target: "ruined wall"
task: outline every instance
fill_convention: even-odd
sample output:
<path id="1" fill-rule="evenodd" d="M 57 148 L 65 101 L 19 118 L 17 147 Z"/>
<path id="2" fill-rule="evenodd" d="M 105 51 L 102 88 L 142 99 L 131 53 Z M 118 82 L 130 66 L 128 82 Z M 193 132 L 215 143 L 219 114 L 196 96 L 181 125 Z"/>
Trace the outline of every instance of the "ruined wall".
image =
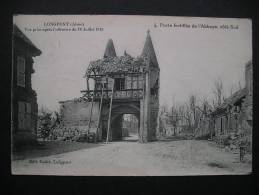
<path id="1" fill-rule="evenodd" d="M 244 124 L 245 128 L 249 134 L 252 134 L 253 116 L 253 73 L 252 62 L 249 62 L 246 66 L 245 74 L 246 86 L 247 91 L 247 95 L 243 104 L 245 116 L 244 118 L 245 118 Z"/>
<path id="2" fill-rule="evenodd" d="M 148 109 L 149 115 L 149 124 L 148 137 L 148 141 L 156 140 L 156 136 L 158 125 L 159 104 L 159 71 L 158 69 L 154 69 L 150 71 L 149 80 L 150 93 L 149 91 L 150 96 L 148 106 L 149 104 L 149 111 Z"/>
<path id="3" fill-rule="evenodd" d="M 91 102 L 83 101 L 79 102 L 71 100 L 72 101 L 66 101 L 61 103 L 60 110 L 62 125 L 63 125 L 70 128 L 76 128 L 79 130 L 84 132 L 88 130 L 88 123 L 89 125 L 91 107 L 92 103 Z M 93 104 L 91 122 L 90 132 L 96 132 L 97 127 L 98 123 L 99 107 L 99 102 L 93 102 Z"/>

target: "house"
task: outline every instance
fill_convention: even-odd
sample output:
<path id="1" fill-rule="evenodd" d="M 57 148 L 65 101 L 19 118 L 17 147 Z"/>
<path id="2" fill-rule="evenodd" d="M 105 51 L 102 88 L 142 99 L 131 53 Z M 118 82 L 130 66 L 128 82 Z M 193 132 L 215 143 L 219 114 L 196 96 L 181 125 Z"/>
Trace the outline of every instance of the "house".
<path id="1" fill-rule="evenodd" d="M 236 92 L 224 101 L 224 103 L 215 109 L 211 114 L 212 118 L 214 118 L 215 127 L 215 134 L 216 136 L 221 135 L 223 135 L 231 133 L 237 133 L 239 128 L 240 128 L 240 118 L 242 114 L 242 104 L 246 96 L 246 88 L 244 88 Z"/>
<path id="2" fill-rule="evenodd" d="M 143 50 L 140 56 L 133 57 L 125 52 L 123 56 L 117 56 L 115 48 L 112 39 L 108 40 L 103 58 L 90 62 L 85 74 L 86 84 L 87 89 L 81 91 L 84 95 L 76 100 L 60 101 L 61 107 L 60 111 L 63 125 L 73 128 L 81 129 L 81 131 L 95 132 L 99 140 L 104 139 L 114 140 L 122 138 L 122 122 L 124 114 L 134 114 L 138 120 L 138 134 L 140 142 L 144 142 L 151 141 L 156 139 L 156 135 L 158 119 L 159 101 L 159 80 L 160 70 L 149 31 L 148 31 Z M 89 80 L 94 82 L 91 90 Z"/>
<path id="3" fill-rule="evenodd" d="M 242 135 L 243 134 L 248 135 L 252 135 L 252 99 L 253 93 L 252 78 L 252 62 L 250 61 L 246 64 L 245 71 L 245 87 L 239 90 L 233 94 L 228 98 L 218 107 L 210 114 L 211 119 L 213 120 L 214 126 L 212 130 L 214 135 L 216 136 L 234 134 Z"/>
<path id="4" fill-rule="evenodd" d="M 33 57 L 41 55 L 41 51 L 29 40 L 15 24 L 13 27 L 13 52 L 12 59 L 12 79 L 11 102 L 11 111 L 12 109 L 11 118 L 12 142 L 13 146 L 17 146 L 21 144 L 36 142 L 37 120 L 38 107 L 37 102 L 37 96 L 36 92 L 32 89 L 31 78 L 31 74 L 34 73 L 33 64 Z"/>
<path id="5" fill-rule="evenodd" d="M 246 120 L 251 129 L 252 128 L 253 116 L 253 77 L 252 62 L 250 61 L 246 64 L 245 75 L 246 84 L 247 94 L 243 105 L 246 109 Z"/>

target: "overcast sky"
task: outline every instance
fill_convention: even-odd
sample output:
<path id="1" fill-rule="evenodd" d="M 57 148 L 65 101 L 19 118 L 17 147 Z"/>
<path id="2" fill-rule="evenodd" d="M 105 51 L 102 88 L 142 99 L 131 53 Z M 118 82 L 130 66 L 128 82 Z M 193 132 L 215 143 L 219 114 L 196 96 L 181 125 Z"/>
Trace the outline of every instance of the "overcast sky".
<path id="1" fill-rule="evenodd" d="M 59 105 L 58 101 L 66 100 L 81 96 L 80 90 L 86 89 L 86 82 L 83 76 L 91 60 L 96 60 L 103 57 L 106 44 L 109 38 L 113 39 L 117 55 L 123 55 L 125 49 L 133 57 L 140 55 L 144 45 L 147 31 L 149 29 L 157 57 L 160 68 L 160 104 L 165 104 L 169 105 L 173 102 L 184 102 L 192 92 L 201 97 L 206 97 L 211 98 L 212 90 L 215 79 L 220 78 L 224 83 L 227 95 L 229 94 L 232 87 L 237 90 L 239 81 L 244 87 L 244 71 L 246 62 L 252 59 L 252 40 L 251 21 L 247 19 L 229 19 L 178 17 L 128 16 L 30 16 L 18 16 L 14 17 L 14 22 L 24 33 L 43 53 L 39 56 L 34 58 L 34 66 L 35 72 L 32 76 L 32 86 L 36 91 L 38 95 L 38 103 L 41 108 L 42 104 L 52 110 L 59 110 Z M 28 32 L 24 28 L 43 28 L 43 22 L 68 22 L 84 23 L 84 27 L 102 27 L 104 31 L 58 32 Z M 159 27 L 160 23 L 167 24 L 207 24 L 212 26 L 229 25 L 238 25 L 238 29 L 220 29 L 173 27 Z M 154 27 L 156 23 L 158 27 Z"/>

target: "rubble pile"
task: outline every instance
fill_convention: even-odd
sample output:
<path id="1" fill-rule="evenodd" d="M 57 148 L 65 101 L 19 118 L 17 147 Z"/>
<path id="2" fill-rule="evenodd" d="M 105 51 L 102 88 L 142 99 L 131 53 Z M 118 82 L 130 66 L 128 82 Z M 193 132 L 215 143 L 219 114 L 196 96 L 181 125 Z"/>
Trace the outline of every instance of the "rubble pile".
<path id="1" fill-rule="evenodd" d="M 123 55 L 125 56 L 115 57 L 108 57 L 94 61 L 91 61 L 88 68 L 86 72 L 86 75 L 90 75 L 92 73 L 99 75 L 113 73 L 128 73 L 141 72 L 145 72 L 148 62 L 148 58 L 144 56 L 140 56 L 136 58 L 134 58 L 129 55 Z"/>
<path id="2" fill-rule="evenodd" d="M 230 134 L 228 135 L 223 135 L 215 137 L 214 136 L 214 141 L 218 144 L 227 149 L 234 150 L 239 149 L 241 147 L 245 147 L 248 154 L 252 152 L 252 139 L 251 135 L 242 135 L 234 134 Z"/>
<path id="3" fill-rule="evenodd" d="M 61 125 L 53 129 L 53 130 L 49 138 L 51 140 L 69 141 L 83 141 L 83 140 L 87 135 L 85 129 L 84 131 L 77 128 L 69 128 Z"/>

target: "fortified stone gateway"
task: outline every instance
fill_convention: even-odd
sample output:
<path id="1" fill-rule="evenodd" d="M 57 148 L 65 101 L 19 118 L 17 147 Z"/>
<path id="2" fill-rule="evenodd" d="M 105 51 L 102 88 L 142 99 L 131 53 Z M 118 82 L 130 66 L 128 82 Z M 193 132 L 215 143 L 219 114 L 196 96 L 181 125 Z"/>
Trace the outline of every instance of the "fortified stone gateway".
<path id="1" fill-rule="evenodd" d="M 99 141 L 104 139 L 108 136 L 109 141 L 114 140 L 122 139 L 122 120 L 124 114 L 132 114 L 136 116 L 138 120 L 138 132 L 139 142 L 144 142 L 156 140 L 156 129 L 158 124 L 160 73 L 159 67 L 149 30 L 148 30 L 144 47 L 141 55 L 135 58 L 124 52 L 124 56 L 117 56 L 112 39 L 108 40 L 103 58 L 95 61 L 91 61 L 87 69 L 85 74 L 87 89 L 81 91 L 83 95 L 81 98 L 60 102 L 60 109 L 62 125 L 66 127 L 77 129 L 81 132 L 95 132 Z M 90 89 L 89 79 L 93 81 L 93 89 Z"/>

